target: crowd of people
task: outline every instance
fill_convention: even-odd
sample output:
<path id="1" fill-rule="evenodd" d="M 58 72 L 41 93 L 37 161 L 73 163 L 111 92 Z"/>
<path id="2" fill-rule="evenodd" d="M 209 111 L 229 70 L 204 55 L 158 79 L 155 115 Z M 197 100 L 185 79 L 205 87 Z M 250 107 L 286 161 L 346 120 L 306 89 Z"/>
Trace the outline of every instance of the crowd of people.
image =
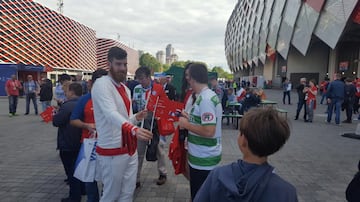
<path id="1" fill-rule="evenodd" d="M 109 72 L 99 69 L 94 72 L 86 90 L 81 82 L 76 82 L 67 74 L 61 75 L 55 91 L 57 105 L 52 124 L 58 128 L 57 145 L 67 178 L 65 179 L 69 185 L 69 196 L 61 201 L 81 201 L 81 196 L 85 191 L 88 201 L 133 201 L 135 189 L 143 187 L 141 176 L 143 160 L 157 161 L 158 169 L 156 184 L 160 186 L 166 183 L 167 179 L 165 144 L 169 142 L 170 138 L 160 134 L 160 127 L 154 119 L 155 110 L 150 112 L 147 107 L 150 96 L 166 96 L 170 99 L 183 104 L 184 109 L 176 114 L 178 121 L 170 142 L 172 146 L 176 142 L 182 157 L 180 168 L 177 173 L 182 174 L 189 180 L 191 201 L 297 201 L 296 189 L 274 173 L 274 169 L 267 161 L 267 157 L 276 152 L 285 144 L 290 134 L 289 124 L 273 108 L 248 110 L 257 105 L 265 96 L 263 90 L 231 85 L 224 89 L 215 78 L 208 78 L 206 66 L 200 63 L 189 63 L 184 67 L 182 89 L 179 95 L 171 84 L 171 77 L 162 74 L 158 79 L 152 79 L 149 67 L 139 67 L 135 74 L 136 81 L 127 80 L 127 52 L 118 47 L 112 47 L 108 53 Z M 244 158 L 229 165 L 219 167 L 222 156 L 222 116 L 229 102 L 240 102 L 239 113 L 247 112 L 242 119 L 237 141 Z M 86 138 L 97 138 L 96 149 L 96 175 L 92 182 L 82 182 L 74 176 L 75 164 L 81 145 Z M 18 85 L 15 79 L 12 84 L 13 89 L 27 88 L 26 92 L 36 94 L 39 90 L 45 93 L 50 85 L 46 79 L 41 81 L 39 85 L 29 77 L 29 83 L 23 86 Z M 42 99 L 44 108 L 49 105 L 50 97 Z M 148 157 L 148 151 L 152 147 L 155 157 Z M 11 115 L 16 114 L 16 109 L 11 105 Z M 178 163 L 172 152 L 174 166 Z M 15 99 L 9 97 L 9 103 L 13 104 Z M 102 190 L 98 190 L 98 183 L 102 183 Z M 29 102 L 33 98 L 29 94 Z"/>
<path id="2" fill-rule="evenodd" d="M 24 96 L 26 101 L 26 110 L 24 115 L 29 115 L 30 109 L 30 102 L 34 103 L 33 104 L 35 116 L 39 114 L 38 105 L 38 101 L 40 101 L 42 107 L 42 111 L 44 111 L 51 106 L 52 99 L 58 103 L 58 107 L 63 101 L 67 100 L 63 89 L 63 85 L 68 85 L 70 81 L 78 83 L 81 85 L 83 94 L 85 94 L 88 92 L 88 88 L 89 82 L 82 79 L 83 75 L 79 73 L 75 76 L 73 75 L 63 74 L 59 76 L 59 79 L 56 83 L 55 92 L 53 88 L 53 84 L 51 80 L 47 78 L 47 73 L 41 73 L 38 81 L 33 79 L 32 75 L 27 75 L 27 79 L 25 82 L 21 82 L 17 79 L 16 75 L 11 75 L 11 79 L 8 80 L 5 85 L 5 92 L 8 97 L 9 101 L 9 117 L 18 116 L 17 112 L 18 98 Z M 55 98 L 53 94 L 55 93 Z"/>
<path id="3" fill-rule="evenodd" d="M 329 78 L 325 78 L 318 86 L 314 79 L 312 79 L 307 83 L 307 78 L 301 78 L 300 83 L 296 88 L 298 96 L 298 103 L 296 113 L 295 120 L 298 120 L 302 108 L 304 108 L 304 112 L 303 119 L 306 122 L 313 122 L 314 114 L 314 110 L 316 109 L 317 101 L 317 94 L 320 93 L 321 97 L 320 104 L 327 104 L 327 109 L 325 113 L 327 113 L 327 117 L 326 121 L 330 123 L 332 118 L 332 114 L 335 113 L 335 124 L 340 124 L 341 120 L 340 121 L 341 111 L 346 111 L 346 119 L 341 122 L 344 123 L 352 123 L 352 115 L 358 113 L 360 93 L 360 79 L 357 78 L 355 79 L 343 77 L 339 73 L 335 73 L 332 82 Z M 360 114 L 358 118 L 360 121 Z"/>

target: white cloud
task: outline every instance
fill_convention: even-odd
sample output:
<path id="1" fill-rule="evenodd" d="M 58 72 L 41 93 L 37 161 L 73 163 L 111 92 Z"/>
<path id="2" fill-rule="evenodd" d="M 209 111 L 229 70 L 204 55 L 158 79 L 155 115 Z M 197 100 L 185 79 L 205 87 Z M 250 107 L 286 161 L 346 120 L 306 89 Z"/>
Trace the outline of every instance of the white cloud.
<path id="1" fill-rule="evenodd" d="M 227 22 L 235 5 L 238 0 L 210 0 L 206 1 L 196 0 L 119 0 L 103 0 L 99 1 L 91 0 L 64 0 L 64 15 L 69 17 L 95 30 L 98 36 L 116 39 L 118 33 L 120 36 L 120 41 L 137 49 L 143 50 L 154 55 L 159 50 L 165 50 L 166 45 L 171 43 L 179 57 L 180 60 L 192 60 L 203 61 L 211 66 L 220 65 L 229 71 L 227 65 L 224 52 L 224 36 Z M 53 10 L 57 9 L 57 1 L 39 0 L 35 1 Z"/>

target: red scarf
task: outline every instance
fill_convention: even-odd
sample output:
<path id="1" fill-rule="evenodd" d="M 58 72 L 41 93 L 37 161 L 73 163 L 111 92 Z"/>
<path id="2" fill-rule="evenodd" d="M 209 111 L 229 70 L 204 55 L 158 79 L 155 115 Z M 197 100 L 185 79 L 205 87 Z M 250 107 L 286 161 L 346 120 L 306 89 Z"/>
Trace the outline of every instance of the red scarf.
<path id="1" fill-rule="evenodd" d="M 130 114 L 130 101 L 127 94 L 124 86 L 122 85 L 124 84 L 120 84 L 119 88 L 117 85 L 116 88 L 123 100 L 125 104 L 128 114 L 129 116 Z"/>

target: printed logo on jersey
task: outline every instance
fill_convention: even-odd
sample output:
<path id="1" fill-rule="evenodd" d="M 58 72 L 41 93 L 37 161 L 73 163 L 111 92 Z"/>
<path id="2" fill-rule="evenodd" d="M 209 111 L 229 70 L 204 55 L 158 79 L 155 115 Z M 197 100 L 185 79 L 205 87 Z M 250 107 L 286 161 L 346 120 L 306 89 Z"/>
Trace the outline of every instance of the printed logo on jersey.
<path id="1" fill-rule="evenodd" d="M 202 117 L 202 121 L 206 122 L 211 121 L 214 119 L 214 115 L 211 113 L 207 112 L 203 114 Z"/>

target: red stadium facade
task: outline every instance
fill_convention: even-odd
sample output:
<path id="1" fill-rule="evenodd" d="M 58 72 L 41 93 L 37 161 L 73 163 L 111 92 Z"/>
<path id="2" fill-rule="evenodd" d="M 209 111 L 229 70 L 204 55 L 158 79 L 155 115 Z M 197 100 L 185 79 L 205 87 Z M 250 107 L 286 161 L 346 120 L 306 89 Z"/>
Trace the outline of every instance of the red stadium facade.
<path id="1" fill-rule="evenodd" d="M 98 67 L 105 68 L 107 52 L 110 47 L 118 46 L 126 50 L 128 54 L 128 61 L 129 73 L 133 73 L 138 66 L 138 52 L 114 40 L 106 39 L 97 39 L 95 30 L 39 4 L 30 0 L 0 0 L 0 96 L 6 94 L 3 92 L 3 87 L 7 79 L 13 74 L 17 74 L 20 80 L 25 80 L 27 74 L 31 74 L 37 80 L 41 72 L 48 72 L 48 77 L 56 82 L 58 75 L 63 73 L 74 74 L 82 72 L 87 76 Z"/>
<path id="2" fill-rule="evenodd" d="M 139 56 L 138 51 L 131 48 L 117 41 L 110 39 L 98 38 L 96 42 L 97 48 L 96 52 L 97 54 L 97 67 L 106 69 L 108 68 L 107 63 L 107 53 L 110 48 L 115 46 L 119 47 L 123 49 L 127 52 L 128 56 L 127 61 L 128 59 L 128 73 L 132 75 L 134 75 L 136 70 L 139 66 Z"/>

